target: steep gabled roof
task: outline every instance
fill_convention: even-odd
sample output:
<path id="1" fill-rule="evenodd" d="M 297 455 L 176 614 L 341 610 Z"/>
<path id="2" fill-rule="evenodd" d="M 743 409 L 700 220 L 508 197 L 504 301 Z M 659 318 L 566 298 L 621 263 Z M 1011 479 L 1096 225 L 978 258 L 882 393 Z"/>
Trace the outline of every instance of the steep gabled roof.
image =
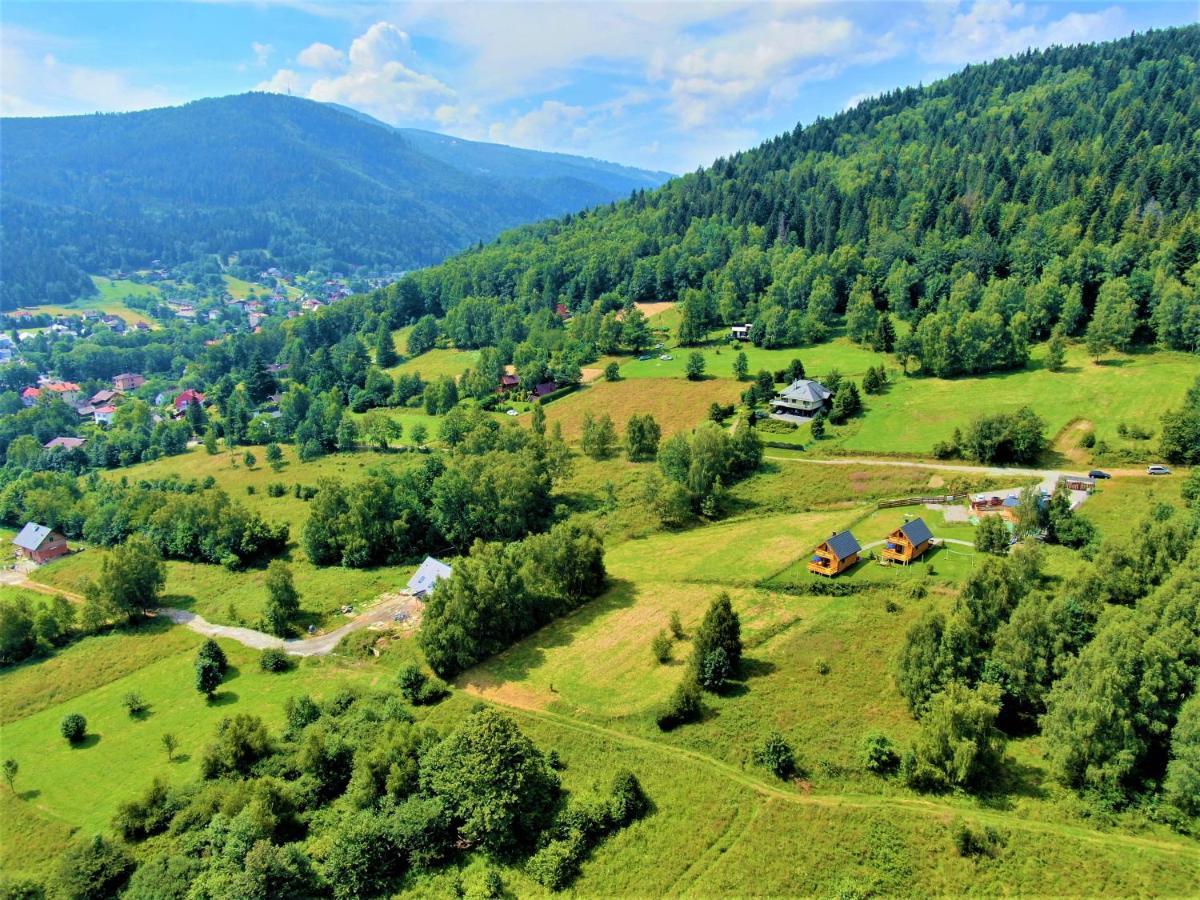
<path id="1" fill-rule="evenodd" d="M 844 559 L 861 551 L 861 546 L 849 530 L 836 533 L 826 540 L 825 543 L 837 559 Z"/>
<path id="2" fill-rule="evenodd" d="M 52 532 L 51 528 L 29 521 L 12 541 L 15 545 L 30 552 L 35 551 L 45 542 Z"/>
<path id="3" fill-rule="evenodd" d="M 906 523 L 898 530 L 904 534 L 913 546 L 917 546 L 933 538 L 932 532 L 922 518 L 916 518 Z"/>

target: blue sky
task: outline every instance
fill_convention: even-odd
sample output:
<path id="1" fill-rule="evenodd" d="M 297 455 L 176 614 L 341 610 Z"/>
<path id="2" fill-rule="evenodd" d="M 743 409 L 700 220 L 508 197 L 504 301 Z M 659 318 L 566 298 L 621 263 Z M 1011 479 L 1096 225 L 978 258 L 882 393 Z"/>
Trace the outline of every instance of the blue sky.
<path id="1" fill-rule="evenodd" d="M 50 115 L 138 109 L 251 90 L 273 90 L 346 104 L 389 122 L 515 145 L 577 153 L 678 173 L 894 87 L 929 82 L 971 63 L 1046 45 L 1110 39 L 1149 28 L 1192 23 L 1200 19 L 1200 2 L 1040 3 L 1001 0 L 915 3 L 833 2 L 502 2 L 338 3 L 308 2 L 25 2 L 6 0 L 0 8 L 0 111 L 5 115 Z"/>

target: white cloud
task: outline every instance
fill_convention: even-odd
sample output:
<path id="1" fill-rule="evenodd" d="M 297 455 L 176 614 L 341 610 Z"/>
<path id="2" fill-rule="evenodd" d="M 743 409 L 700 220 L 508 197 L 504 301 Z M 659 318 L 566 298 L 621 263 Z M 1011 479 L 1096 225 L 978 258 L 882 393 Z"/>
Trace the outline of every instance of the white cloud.
<path id="1" fill-rule="evenodd" d="M 256 65 L 262 66 L 266 64 L 274 49 L 271 44 L 256 42 L 252 42 L 251 47 L 255 57 L 255 61 Z"/>
<path id="2" fill-rule="evenodd" d="M 1023 3 L 1010 0 L 977 0 L 969 7 L 953 13 L 945 27 L 936 30 L 923 49 L 923 56 L 930 61 L 957 64 L 987 60 L 1023 52 L 1027 49 L 1110 39 L 1128 33 L 1131 29 L 1123 11 L 1117 7 L 1086 13 L 1073 12 L 1054 20 L 1045 21 L 1050 8 L 1038 7 L 1029 8 Z"/>
<path id="3" fill-rule="evenodd" d="M 556 100 L 546 100 L 538 107 L 507 124 L 498 122 L 490 125 L 489 138 L 494 141 L 522 146 L 562 149 L 579 146 L 585 139 L 588 131 L 588 112 L 583 106 L 567 104 Z"/>
<path id="4" fill-rule="evenodd" d="M 745 27 L 680 52 L 679 46 L 658 48 L 650 59 L 649 78 L 667 83 L 673 110 L 681 126 L 691 129 L 707 127 L 735 110 L 766 116 L 781 104 L 791 101 L 801 84 L 837 75 L 841 65 L 812 65 L 813 60 L 834 58 L 852 48 L 857 28 L 846 18 L 807 17 L 802 19 L 773 19 L 766 23 L 752 21 Z"/>
<path id="5" fill-rule="evenodd" d="M 381 21 L 372 25 L 352 42 L 347 55 L 327 44 L 312 44 L 297 55 L 297 62 L 308 69 L 321 71 L 319 75 L 282 68 L 269 79 L 257 85 L 256 90 L 296 93 L 315 100 L 341 103 L 363 111 L 392 124 L 396 124 L 438 120 L 438 110 L 456 105 L 457 93 L 437 78 L 416 68 L 419 64 L 412 52 L 408 34 L 390 23 Z"/>
<path id="6" fill-rule="evenodd" d="M 319 70 L 334 70 L 340 68 L 344 63 L 346 54 L 326 43 L 315 42 L 298 53 L 296 59 L 297 63 L 307 68 Z"/>
<path id="7" fill-rule="evenodd" d="M 145 86 L 134 83 L 126 72 L 115 69 L 103 69 L 72 64 L 59 58 L 71 48 L 63 40 L 6 25 L 0 32 L 0 116 L 41 116 L 134 110 L 165 106 L 176 101 L 165 89 L 157 86 Z"/>

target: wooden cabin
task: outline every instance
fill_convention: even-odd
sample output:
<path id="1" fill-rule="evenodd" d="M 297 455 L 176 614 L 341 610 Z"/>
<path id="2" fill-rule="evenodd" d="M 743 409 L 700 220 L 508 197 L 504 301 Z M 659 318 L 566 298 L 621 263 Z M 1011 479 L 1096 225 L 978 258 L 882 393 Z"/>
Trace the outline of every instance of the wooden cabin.
<path id="1" fill-rule="evenodd" d="M 921 518 L 914 518 L 889 534 L 882 554 L 882 558 L 906 565 L 918 558 L 930 548 L 933 538 L 931 531 Z"/>
<path id="2" fill-rule="evenodd" d="M 859 559 L 862 548 L 849 530 L 835 533 L 815 548 L 807 567 L 810 572 L 832 577 L 852 567 Z"/>

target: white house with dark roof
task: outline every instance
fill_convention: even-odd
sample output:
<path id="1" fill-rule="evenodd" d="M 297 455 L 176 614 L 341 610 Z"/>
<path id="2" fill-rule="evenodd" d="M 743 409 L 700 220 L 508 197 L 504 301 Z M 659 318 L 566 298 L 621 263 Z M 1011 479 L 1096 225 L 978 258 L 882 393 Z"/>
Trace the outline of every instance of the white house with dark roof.
<path id="1" fill-rule="evenodd" d="M 833 393 L 818 382 L 806 379 L 797 379 L 771 400 L 772 416 L 786 420 L 797 418 L 810 419 L 824 410 Z"/>
<path id="2" fill-rule="evenodd" d="M 422 598 L 431 592 L 439 581 L 450 577 L 452 573 L 451 567 L 432 557 L 427 557 L 421 564 L 407 584 L 407 591 L 415 597 Z"/>

